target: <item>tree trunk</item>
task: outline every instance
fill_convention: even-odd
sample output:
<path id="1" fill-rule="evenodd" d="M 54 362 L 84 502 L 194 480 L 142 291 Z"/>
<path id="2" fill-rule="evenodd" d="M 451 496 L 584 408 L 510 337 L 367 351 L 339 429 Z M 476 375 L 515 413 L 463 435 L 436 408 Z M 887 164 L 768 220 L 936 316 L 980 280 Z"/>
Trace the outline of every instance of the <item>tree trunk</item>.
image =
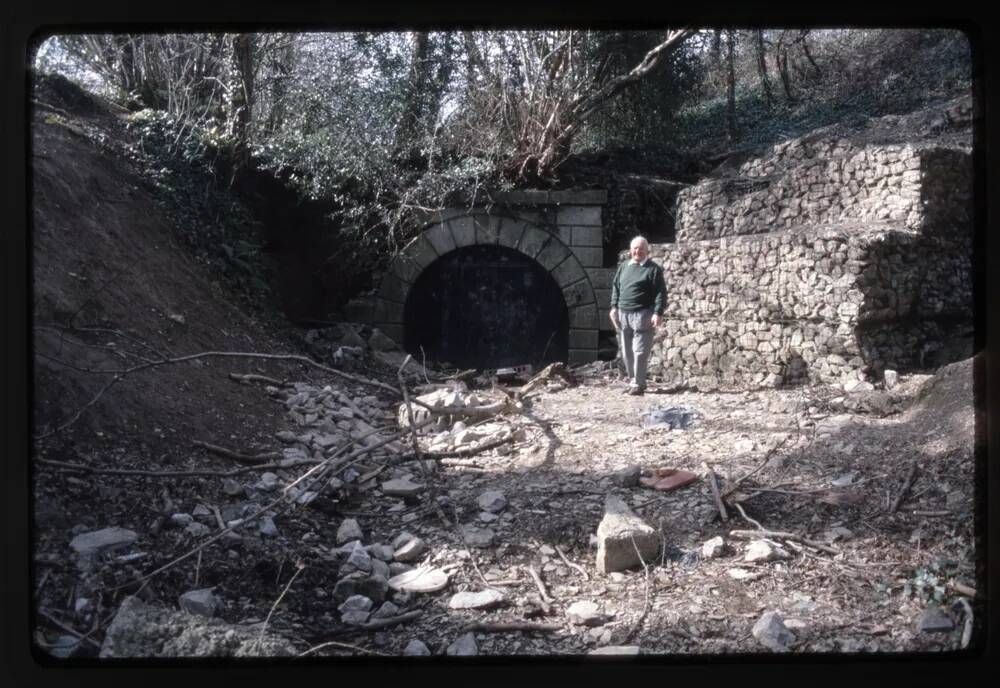
<path id="1" fill-rule="evenodd" d="M 409 77 L 401 116 L 396 129 L 393 146 L 396 159 L 412 160 L 419 156 L 419 147 L 416 143 L 419 136 L 419 127 L 430 80 L 430 69 L 428 32 L 420 31 L 413 34 Z"/>
<path id="2" fill-rule="evenodd" d="M 789 103 L 796 103 L 796 98 L 792 95 L 787 65 L 787 46 L 783 44 L 784 34 L 784 30 L 778 40 L 775 51 L 775 64 L 780 77 L 784 93 Z"/>
<path id="3" fill-rule="evenodd" d="M 769 104 L 774 104 L 774 97 L 767 72 L 766 59 L 766 53 L 762 30 L 756 30 L 757 52 L 757 62 L 758 70 L 765 96 Z"/>
<path id="4" fill-rule="evenodd" d="M 734 36 L 734 31 L 730 29 L 727 33 L 727 97 L 726 120 L 726 135 L 730 144 L 734 143 L 737 137 L 736 120 L 735 97 Z"/>
<path id="5" fill-rule="evenodd" d="M 233 150 L 234 174 L 246 166 L 249 160 L 250 129 L 252 118 L 252 110 L 254 95 L 254 75 L 253 62 L 254 42 L 252 34 L 237 34 L 233 40 L 232 67 L 232 78 L 230 86 L 230 131 L 233 137 Z"/>

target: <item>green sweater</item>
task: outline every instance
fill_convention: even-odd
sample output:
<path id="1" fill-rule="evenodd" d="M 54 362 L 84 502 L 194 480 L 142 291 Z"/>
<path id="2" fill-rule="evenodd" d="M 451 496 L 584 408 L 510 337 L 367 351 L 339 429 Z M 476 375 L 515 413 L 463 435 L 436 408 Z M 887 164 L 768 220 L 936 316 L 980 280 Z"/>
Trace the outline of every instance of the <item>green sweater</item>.
<path id="1" fill-rule="evenodd" d="M 655 313 L 662 316 L 666 305 L 666 287 L 662 268 L 651 260 L 647 260 L 644 265 L 638 265 L 630 260 L 619 266 L 612 283 L 610 306 L 625 311 L 633 311 L 653 307 Z"/>

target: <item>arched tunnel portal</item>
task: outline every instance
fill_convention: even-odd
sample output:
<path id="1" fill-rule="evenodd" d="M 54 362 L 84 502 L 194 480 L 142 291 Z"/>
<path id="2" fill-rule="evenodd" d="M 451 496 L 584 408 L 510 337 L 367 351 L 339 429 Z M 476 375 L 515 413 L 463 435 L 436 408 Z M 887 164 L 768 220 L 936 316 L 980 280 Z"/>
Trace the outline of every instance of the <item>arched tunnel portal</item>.
<path id="1" fill-rule="evenodd" d="M 460 367 L 491 368 L 528 364 L 536 366 L 566 360 L 569 334 L 568 310 L 560 286 L 549 272 L 533 259 L 516 250 L 497 244 L 477 244 L 454 249 L 437 259 L 421 272 L 410 290 L 404 307 L 405 349 L 416 357 L 425 354 L 428 360 L 445 361 Z"/>

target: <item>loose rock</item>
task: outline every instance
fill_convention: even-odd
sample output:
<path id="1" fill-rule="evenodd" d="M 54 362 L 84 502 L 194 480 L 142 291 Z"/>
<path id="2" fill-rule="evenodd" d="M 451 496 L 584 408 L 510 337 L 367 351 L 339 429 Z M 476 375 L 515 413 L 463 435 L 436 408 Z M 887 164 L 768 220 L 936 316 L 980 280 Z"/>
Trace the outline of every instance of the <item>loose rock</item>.
<path id="1" fill-rule="evenodd" d="M 505 600 L 504 595 L 497 591 L 492 589 L 487 589 L 477 592 L 463 592 L 455 594 L 449 602 L 449 607 L 453 609 L 486 609 L 497 605 L 501 603 Z"/>
<path id="2" fill-rule="evenodd" d="M 461 636 L 448 646 L 446 653 L 449 656 L 474 656 L 478 655 L 478 646 L 473 633 L 469 632 Z"/>
<path id="3" fill-rule="evenodd" d="M 414 639 L 407 644 L 403 651 L 403 656 L 430 656 L 431 652 L 425 643 L 418 639 Z"/>
<path id="4" fill-rule="evenodd" d="M 348 518 L 343 521 L 338 529 L 336 536 L 336 541 L 338 545 L 342 545 L 353 540 L 363 540 L 363 533 L 357 521 L 352 518 Z"/>
<path id="5" fill-rule="evenodd" d="M 462 525 L 461 530 L 462 536 L 465 543 L 470 546 L 482 548 L 488 547 L 492 545 L 495 539 L 495 532 L 488 528 L 481 528 L 469 525 Z"/>
<path id="6" fill-rule="evenodd" d="M 189 591 L 181 595 L 178 600 L 180 608 L 189 613 L 209 618 L 214 616 L 218 603 L 212 588 L 201 589 Z"/>
<path id="7" fill-rule="evenodd" d="M 78 535 L 70 542 L 70 546 L 81 557 L 89 557 L 104 553 L 118 550 L 131 545 L 138 539 L 138 535 L 133 531 L 118 527 L 112 527 L 90 532 Z"/>
<path id="8" fill-rule="evenodd" d="M 768 562 L 783 559 L 788 559 L 792 557 L 787 551 L 775 544 L 766 540 L 754 540 L 749 543 L 744 560 L 748 562 Z"/>
<path id="9" fill-rule="evenodd" d="M 600 572 L 605 573 L 624 570 L 645 562 L 652 562 L 659 552 L 660 540 L 659 534 L 634 513 L 621 499 L 610 494 L 605 500 L 605 514 L 598 528 L 597 534 L 598 540 L 597 567 Z"/>
<path id="10" fill-rule="evenodd" d="M 418 561 L 427 549 L 425 542 L 420 538 L 414 536 L 407 540 L 393 553 L 393 557 L 396 561 L 405 563 Z"/>
<path id="11" fill-rule="evenodd" d="M 763 614 L 753 627 L 752 634 L 764 646 L 776 652 L 783 652 L 788 650 L 790 645 L 796 641 L 795 635 L 785 627 L 781 615 L 775 611 L 770 611 Z"/>
<path id="12" fill-rule="evenodd" d="M 591 626 L 599 626 L 607 622 L 607 616 L 600 612 L 600 607 L 595 603 L 591 601 L 579 601 L 572 604 L 567 610 L 567 616 L 571 623 L 578 625 Z"/>
<path id="13" fill-rule="evenodd" d="M 507 500 L 505 496 L 502 492 L 495 490 L 489 490 L 481 494 L 476 502 L 483 511 L 493 513 L 498 513 L 504 509 L 507 505 Z"/>

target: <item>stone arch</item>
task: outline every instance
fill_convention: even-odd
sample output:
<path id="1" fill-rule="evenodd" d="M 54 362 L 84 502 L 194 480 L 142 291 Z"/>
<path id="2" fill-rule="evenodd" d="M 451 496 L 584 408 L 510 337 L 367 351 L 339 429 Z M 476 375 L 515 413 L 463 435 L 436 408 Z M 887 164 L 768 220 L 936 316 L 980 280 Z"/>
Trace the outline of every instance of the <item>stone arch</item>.
<path id="1" fill-rule="evenodd" d="M 522 217 L 481 212 L 451 214 L 431 224 L 407 245 L 393 261 L 378 287 L 370 322 L 400 344 L 405 340 L 404 309 L 411 290 L 421 273 L 442 257 L 460 248 L 476 245 L 493 245 L 509 248 L 534 261 L 550 274 L 560 290 L 568 313 L 569 341 L 568 357 L 570 364 L 596 360 L 598 335 L 597 298 L 587 272 L 571 248 L 553 231 Z"/>

